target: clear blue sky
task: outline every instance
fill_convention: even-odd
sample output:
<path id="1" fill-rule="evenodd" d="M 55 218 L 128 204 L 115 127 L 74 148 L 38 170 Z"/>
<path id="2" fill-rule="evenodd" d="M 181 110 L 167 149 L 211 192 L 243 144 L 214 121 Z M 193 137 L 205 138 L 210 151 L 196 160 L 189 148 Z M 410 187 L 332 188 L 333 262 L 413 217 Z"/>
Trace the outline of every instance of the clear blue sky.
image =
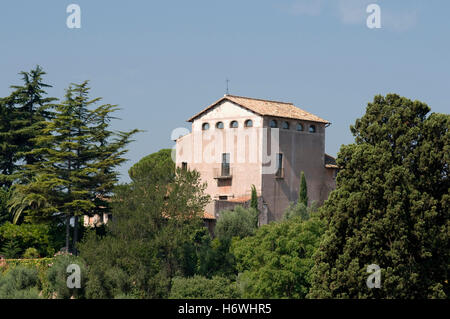
<path id="1" fill-rule="evenodd" d="M 114 128 L 122 130 L 137 128 L 147 131 L 138 135 L 128 154 L 130 161 L 121 168 L 123 182 L 128 180 L 127 169 L 142 157 L 160 149 L 174 146 L 169 136 L 174 128 L 191 126 L 185 120 L 225 94 L 225 78 L 230 78 L 230 94 L 294 102 L 298 106 L 332 122 L 327 130 L 326 149 L 329 154 L 336 155 L 341 145 L 354 141 L 348 127 L 365 112 L 366 104 L 377 94 L 395 93 L 428 103 L 434 112 L 448 113 L 450 86 L 450 0 L 429 0 L 367 1 L 363 0 L 221 1 L 172 1 L 28 0 L 3 0 L 0 5 L 0 97 L 10 93 L 9 85 L 20 83 L 17 73 L 22 70 L 29 70 L 39 63 L 48 74 L 46 82 L 55 86 L 48 92 L 60 99 L 69 83 L 90 80 L 93 96 L 102 96 L 105 103 L 119 104 L 121 121 L 114 122 Z M 68 29 L 66 25 L 66 8 L 71 2 L 81 6 L 81 29 Z M 381 9 L 381 29 L 369 29 L 366 25 L 368 3 L 378 3 Z"/>

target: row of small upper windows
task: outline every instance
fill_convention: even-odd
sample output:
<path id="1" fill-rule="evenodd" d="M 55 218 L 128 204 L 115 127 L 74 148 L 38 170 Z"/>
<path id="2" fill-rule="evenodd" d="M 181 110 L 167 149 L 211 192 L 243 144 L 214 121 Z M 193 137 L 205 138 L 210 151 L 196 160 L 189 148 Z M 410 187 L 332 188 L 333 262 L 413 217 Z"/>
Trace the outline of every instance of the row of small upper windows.
<path id="1" fill-rule="evenodd" d="M 282 121 L 281 126 L 282 129 L 290 129 L 290 123 L 287 121 Z M 278 128 L 278 123 L 276 120 L 272 120 L 269 122 L 269 126 L 272 128 Z M 299 131 L 304 131 L 304 125 L 301 123 L 297 123 L 296 126 L 296 130 Z M 310 126 L 309 124 L 308 131 L 311 133 L 315 133 L 316 131 L 316 126 L 312 124 Z"/>
<path id="2" fill-rule="evenodd" d="M 282 121 L 281 126 L 282 129 L 290 129 L 290 123 L 286 121 Z M 275 120 L 271 120 L 268 125 L 272 128 L 278 128 L 278 122 Z M 316 126 L 312 124 L 308 126 L 308 130 L 311 134 L 316 132 Z M 253 121 L 251 120 L 247 120 L 243 123 L 245 127 L 253 127 Z M 297 123 L 296 128 L 297 131 L 304 131 L 304 125 L 301 123 Z M 234 120 L 230 122 L 230 128 L 238 128 L 238 122 Z M 221 129 L 225 128 L 224 127 L 224 123 L 220 121 L 216 123 L 216 128 Z M 210 124 L 206 122 L 202 124 L 202 130 L 207 130 L 210 128 Z"/>
<path id="3" fill-rule="evenodd" d="M 230 122 L 229 127 L 232 128 L 238 128 L 238 126 L 239 126 L 237 121 L 234 120 Z M 253 127 L 253 121 L 251 120 L 247 120 L 244 122 L 244 126 L 247 127 Z M 224 127 L 224 123 L 220 121 L 216 123 L 216 128 L 221 129 L 225 128 Z M 210 124 L 208 123 L 203 123 L 202 126 L 202 130 L 207 130 L 210 128 Z"/>

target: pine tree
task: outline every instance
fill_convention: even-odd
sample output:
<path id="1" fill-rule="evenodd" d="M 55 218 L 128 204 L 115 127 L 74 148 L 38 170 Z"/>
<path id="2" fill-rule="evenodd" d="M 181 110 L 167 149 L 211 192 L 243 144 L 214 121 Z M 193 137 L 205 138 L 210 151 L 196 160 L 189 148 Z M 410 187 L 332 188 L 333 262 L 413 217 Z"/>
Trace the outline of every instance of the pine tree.
<path id="1" fill-rule="evenodd" d="M 303 170 L 301 173 L 301 181 L 299 190 L 299 194 L 298 203 L 303 203 L 306 208 L 308 204 L 307 187 L 306 180 Z"/>
<path id="2" fill-rule="evenodd" d="M 36 132 L 40 130 L 42 122 L 52 117 L 52 102 L 56 100 L 55 98 L 47 97 L 45 89 L 51 87 L 50 85 L 43 83 L 43 77 L 46 73 L 38 66 L 29 72 L 21 72 L 23 84 L 10 87 L 15 90 L 7 97 L 0 100 L 0 186 L 10 187 L 18 177 L 17 173 L 22 169 L 22 163 L 31 164 L 39 160 L 39 155 L 32 152 L 36 147 L 34 139 Z"/>
<path id="3" fill-rule="evenodd" d="M 59 220 L 64 218 L 66 226 L 66 249 L 70 248 L 70 219 L 74 218 L 73 248 L 76 253 L 76 243 L 78 239 L 78 223 L 79 216 L 102 212 L 107 208 L 106 196 L 110 193 L 117 180 L 118 173 L 113 169 L 126 160 L 122 157 L 126 151 L 124 147 L 131 141 L 130 137 L 137 131 L 125 132 L 113 132 L 108 129 L 112 118 L 111 113 L 118 109 L 111 105 L 102 105 L 92 110 L 92 106 L 100 100 L 100 98 L 89 99 L 89 92 L 88 81 L 81 84 L 73 84 L 67 89 L 64 101 L 55 107 L 55 114 L 52 119 L 43 123 L 43 127 L 34 141 L 41 147 L 25 155 L 39 155 L 43 160 L 26 165 L 27 170 L 22 174 L 34 176 L 27 185 L 21 185 L 18 192 L 25 198 L 25 211 L 27 220 L 32 221 Z M 27 205 L 31 199 L 38 199 L 39 205 Z"/>
<path id="4" fill-rule="evenodd" d="M 318 252 L 314 268 L 310 298 L 448 298 L 450 291 L 448 283 L 450 271 L 450 182 L 449 178 L 450 146 L 450 115 L 433 113 L 427 117 L 430 107 L 419 101 L 412 101 L 394 94 L 377 96 L 368 104 L 365 115 L 352 126 L 351 130 L 355 137 L 355 143 L 342 147 L 338 155 L 337 163 L 340 168 L 336 188 L 322 207 L 322 213 L 328 227 Z M 369 289 L 366 283 L 368 278 L 367 267 L 372 264 L 378 265 L 381 270 L 381 288 Z"/>

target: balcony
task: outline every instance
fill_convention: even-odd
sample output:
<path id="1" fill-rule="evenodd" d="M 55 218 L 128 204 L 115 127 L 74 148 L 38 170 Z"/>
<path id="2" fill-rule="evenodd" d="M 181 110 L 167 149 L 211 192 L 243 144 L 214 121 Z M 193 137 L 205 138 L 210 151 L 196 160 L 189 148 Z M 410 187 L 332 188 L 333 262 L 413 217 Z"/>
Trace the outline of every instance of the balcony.
<path id="1" fill-rule="evenodd" d="M 284 177 L 284 168 L 278 168 L 276 172 L 275 173 L 275 177 L 278 179 L 283 179 Z"/>
<path id="2" fill-rule="evenodd" d="M 228 165 L 221 165 L 223 166 L 219 167 L 213 169 L 213 173 L 214 179 L 224 180 L 225 179 L 231 179 L 233 174 L 233 172 L 232 168 Z"/>

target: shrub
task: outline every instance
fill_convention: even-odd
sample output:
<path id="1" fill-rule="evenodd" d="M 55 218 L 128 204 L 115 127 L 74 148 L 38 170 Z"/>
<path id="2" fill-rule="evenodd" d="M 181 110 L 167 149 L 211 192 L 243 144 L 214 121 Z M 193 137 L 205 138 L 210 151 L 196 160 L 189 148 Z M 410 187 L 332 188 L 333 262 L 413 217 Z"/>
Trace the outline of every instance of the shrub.
<path id="1" fill-rule="evenodd" d="M 239 298 L 239 294 L 237 288 L 236 283 L 232 282 L 228 279 L 223 277 L 215 276 L 210 279 L 197 275 L 191 278 L 177 277 L 172 278 L 172 286 L 170 296 L 169 298 L 174 299 L 228 299 Z"/>
<path id="2" fill-rule="evenodd" d="M 28 247 L 35 247 L 41 255 L 46 256 L 53 255 L 55 249 L 53 246 L 52 233 L 51 235 L 52 228 L 46 224 L 24 224 L 18 225 L 7 222 L 0 226 L 0 246 L 3 246 L 2 252 L 6 246 L 9 252 L 5 254 L 8 258 L 16 258 L 22 255 Z M 12 251 L 10 245 L 12 245 L 16 246 Z M 15 243 L 11 244 L 11 242 Z"/>
<path id="3" fill-rule="evenodd" d="M 218 238 L 223 239 L 230 239 L 233 237 L 238 237 L 242 238 L 248 236 L 253 235 L 256 229 L 258 215 L 258 211 L 252 208 L 246 209 L 240 206 L 236 206 L 233 211 L 222 211 L 216 225 L 215 229 L 215 233 Z"/>
<path id="4" fill-rule="evenodd" d="M 56 257 L 55 256 L 53 264 L 48 270 L 46 275 L 48 282 L 49 286 L 49 290 L 55 294 L 56 298 L 61 299 L 68 299 L 72 297 L 79 298 L 84 298 L 86 266 L 84 262 L 81 258 L 71 255 L 60 255 Z M 71 264 L 76 264 L 80 266 L 81 274 L 81 288 L 67 288 L 67 278 L 71 275 L 67 271 L 67 267 Z"/>
<path id="5" fill-rule="evenodd" d="M 39 294 L 40 286 L 40 282 L 38 277 L 38 273 L 37 269 L 33 268 L 27 268 L 22 266 L 18 266 L 13 268 L 9 271 L 4 274 L 0 277 L 0 299 L 36 299 L 40 298 Z"/>
<path id="6" fill-rule="evenodd" d="M 32 259 L 39 258 L 39 253 L 37 249 L 32 247 L 31 248 L 27 248 L 24 254 L 23 253 L 23 258 L 28 259 Z"/>

